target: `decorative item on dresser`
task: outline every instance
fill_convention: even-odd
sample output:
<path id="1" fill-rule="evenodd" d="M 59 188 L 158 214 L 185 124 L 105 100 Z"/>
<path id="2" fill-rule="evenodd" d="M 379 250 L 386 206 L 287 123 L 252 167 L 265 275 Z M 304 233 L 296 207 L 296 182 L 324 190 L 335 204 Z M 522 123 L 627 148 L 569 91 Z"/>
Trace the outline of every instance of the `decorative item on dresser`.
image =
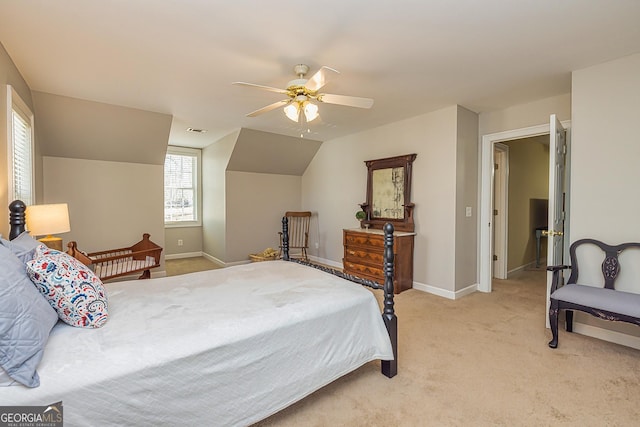
<path id="1" fill-rule="evenodd" d="M 395 266 L 394 277 L 394 289 L 397 294 L 413 286 L 413 269 L 414 231 L 413 211 L 414 205 L 410 200 L 411 192 L 411 178 L 412 164 L 416 157 L 416 153 L 395 157 L 365 161 L 368 170 L 366 202 L 360 205 L 366 219 L 361 220 L 361 229 L 343 229 L 344 256 L 343 263 L 345 272 L 380 283 L 384 283 L 384 273 L 380 267 L 383 256 L 384 243 L 382 230 L 384 223 L 391 223 L 397 231 L 393 233 Z"/>

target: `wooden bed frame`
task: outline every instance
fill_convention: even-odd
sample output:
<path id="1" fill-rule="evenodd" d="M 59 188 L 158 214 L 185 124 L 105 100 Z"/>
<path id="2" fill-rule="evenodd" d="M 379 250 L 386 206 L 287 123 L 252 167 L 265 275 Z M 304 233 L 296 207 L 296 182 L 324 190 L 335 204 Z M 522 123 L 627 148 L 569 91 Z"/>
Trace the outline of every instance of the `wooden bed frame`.
<path id="1" fill-rule="evenodd" d="M 394 359 L 390 361 L 381 360 L 381 372 L 386 376 L 390 378 L 394 377 L 397 373 L 398 362 L 397 345 L 397 319 L 394 308 L 394 287 L 393 283 L 394 271 L 394 262 L 393 239 L 394 227 L 392 223 L 387 223 L 383 226 L 384 236 L 384 266 L 385 282 L 382 286 L 375 282 L 345 273 L 342 271 L 319 265 L 302 260 L 289 257 L 289 244 L 288 221 L 286 216 L 282 218 L 282 234 L 283 260 L 297 263 L 318 269 L 356 283 L 375 289 L 384 290 L 384 299 L 382 317 L 391 341 L 393 351 Z"/>
<path id="2" fill-rule="evenodd" d="M 339 270 L 314 264 L 298 259 L 290 258 L 289 253 L 289 244 L 288 221 L 284 216 L 282 220 L 283 246 L 283 260 L 297 263 L 324 271 L 350 281 L 375 289 L 384 290 L 384 299 L 382 315 L 392 346 L 394 359 L 389 361 L 381 360 L 381 373 L 392 379 L 397 373 L 398 362 L 397 347 L 397 319 L 394 309 L 394 287 L 393 283 L 394 267 L 393 236 L 394 228 L 392 224 L 388 223 L 384 225 L 384 262 L 385 282 L 382 286 L 375 282 L 345 273 Z M 15 200 L 9 206 L 10 240 L 14 239 L 26 230 L 25 226 L 26 222 L 25 214 L 26 206 L 21 200 Z"/>

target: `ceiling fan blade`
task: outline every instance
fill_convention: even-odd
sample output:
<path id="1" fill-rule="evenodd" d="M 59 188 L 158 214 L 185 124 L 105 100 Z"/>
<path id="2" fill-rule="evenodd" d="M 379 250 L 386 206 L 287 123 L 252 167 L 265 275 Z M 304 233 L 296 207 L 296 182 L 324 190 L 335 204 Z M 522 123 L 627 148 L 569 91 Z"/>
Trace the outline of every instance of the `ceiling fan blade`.
<path id="1" fill-rule="evenodd" d="M 266 106 L 257 110 L 247 114 L 247 117 L 254 117 L 267 112 L 271 111 L 280 107 L 284 107 L 285 106 L 291 102 L 291 100 L 282 100 Z"/>
<path id="2" fill-rule="evenodd" d="M 313 75 L 307 82 L 305 85 L 305 88 L 310 91 L 315 92 L 321 88 L 333 78 L 340 74 L 340 72 L 336 70 L 326 66 L 322 66 L 320 70 Z"/>
<path id="3" fill-rule="evenodd" d="M 285 89 L 281 89 L 267 86 L 249 83 L 243 82 L 234 82 L 231 84 L 242 86 L 251 87 L 278 93 L 283 94 L 287 94 L 287 92 Z"/>
<path id="4" fill-rule="evenodd" d="M 368 98 L 356 97 L 350 96 L 330 94 L 322 94 L 317 97 L 318 101 L 326 103 L 362 108 L 371 108 L 375 100 Z"/>

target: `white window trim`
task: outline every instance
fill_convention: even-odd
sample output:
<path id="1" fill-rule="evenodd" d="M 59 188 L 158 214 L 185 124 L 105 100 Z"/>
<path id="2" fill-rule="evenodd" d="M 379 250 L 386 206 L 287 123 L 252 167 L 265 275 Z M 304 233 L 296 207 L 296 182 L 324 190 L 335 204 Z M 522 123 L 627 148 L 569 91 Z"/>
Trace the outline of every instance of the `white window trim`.
<path id="1" fill-rule="evenodd" d="M 13 143 L 14 139 L 13 134 L 13 111 L 16 110 L 25 118 L 29 121 L 31 133 L 30 143 L 31 157 L 31 175 L 30 186 L 31 200 L 22 200 L 27 204 L 31 204 L 35 203 L 35 171 L 34 126 L 34 114 L 11 85 L 7 85 L 7 152 L 8 188 L 9 200 L 15 200 L 17 197 L 15 193 L 13 174 L 14 175 Z"/>
<path id="2" fill-rule="evenodd" d="M 195 205 L 196 221 L 165 222 L 164 224 L 165 228 L 175 228 L 198 227 L 202 227 L 202 191 L 201 150 L 192 148 L 173 146 L 168 146 L 166 154 L 188 155 L 196 157 L 196 186 L 195 190 L 196 198 Z M 163 173 L 163 181 L 164 179 L 164 171 Z M 163 204 L 163 210 L 164 208 L 164 202 Z"/>

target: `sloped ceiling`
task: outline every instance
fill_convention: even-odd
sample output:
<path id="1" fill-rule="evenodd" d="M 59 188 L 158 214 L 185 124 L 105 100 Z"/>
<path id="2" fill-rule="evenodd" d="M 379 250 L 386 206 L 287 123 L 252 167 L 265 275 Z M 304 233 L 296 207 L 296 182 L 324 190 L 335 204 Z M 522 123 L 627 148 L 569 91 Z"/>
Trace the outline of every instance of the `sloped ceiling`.
<path id="1" fill-rule="evenodd" d="M 248 129 L 241 129 L 226 170 L 235 171 L 301 176 L 320 147 L 322 142 Z"/>
<path id="2" fill-rule="evenodd" d="M 373 98 L 375 102 L 370 110 L 327 104 L 320 105 L 320 118 L 310 123 L 311 139 L 325 141 L 458 104 L 479 114 L 571 92 L 571 72 L 640 51 L 640 0 L 519 0 L 444 0 L 414 1 L 326 0 L 312 3 L 290 0 L 174 1 L 0 0 L 0 41 L 32 90 L 174 115 L 171 144 L 204 147 L 242 127 L 291 136 L 301 135 L 301 126 L 288 120 L 280 109 L 255 117 L 245 117 L 250 112 L 282 99 L 277 93 L 233 86 L 232 81 L 243 81 L 280 88 L 294 78 L 293 67 L 300 62 L 310 66 L 312 74 L 324 64 L 342 72 L 322 89 L 329 93 Z M 208 133 L 200 134 L 185 131 L 187 127 L 207 129 Z"/>
<path id="3" fill-rule="evenodd" d="M 164 163 L 172 121 L 171 115 L 78 99 L 41 92 L 33 92 L 34 111 L 37 122 L 35 128 L 41 152 L 44 156 L 161 165 Z"/>

